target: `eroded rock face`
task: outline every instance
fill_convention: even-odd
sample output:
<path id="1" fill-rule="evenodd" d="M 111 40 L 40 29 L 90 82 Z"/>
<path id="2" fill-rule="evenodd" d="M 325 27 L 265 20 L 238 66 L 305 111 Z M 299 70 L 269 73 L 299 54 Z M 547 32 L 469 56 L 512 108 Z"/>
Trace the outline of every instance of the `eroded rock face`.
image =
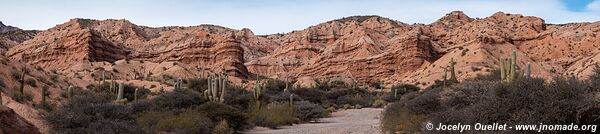
<path id="1" fill-rule="evenodd" d="M 311 77 L 317 80 L 345 77 L 355 79 L 361 84 L 367 85 L 375 81 L 382 81 L 388 86 L 400 82 L 416 84 L 425 87 L 440 79 L 451 58 L 458 61 L 457 73 L 460 80 L 491 71 L 497 67 L 497 58 L 508 57 L 510 52 L 517 51 L 521 60 L 518 66 L 524 66 L 528 63 L 532 64 L 537 76 L 550 78 L 554 75 L 575 75 L 581 77 L 587 76 L 600 53 L 600 34 L 600 23 L 546 24 L 542 18 L 499 12 L 485 18 L 471 18 L 459 10 L 447 14 L 431 24 L 407 24 L 379 16 L 354 16 L 330 21 L 286 34 L 256 35 L 249 29 L 236 30 L 212 25 L 204 25 L 188 27 L 162 27 L 154 28 L 136 25 L 124 20 L 98 20 L 75 19 L 40 33 L 35 37 L 11 48 L 7 55 L 12 59 L 57 70 L 67 70 L 73 63 L 90 62 L 112 62 L 124 59 L 157 63 L 174 62 L 213 72 L 225 72 L 232 76 L 245 79 L 256 74 L 274 78 L 296 80 L 303 77 Z"/>
<path id="2" fill-rule="evenodd" d="M 0 133 L 7 134 L 38 134 L 40 133 L 37 128 L 17 114 L 11 109 L 5 106 L 0 106 Z"/>
<path id="3" fill-rule="evenodd" d="M 38 31 L 32 30 L 23 30 L 16 27 L 9 26 L 5 25 L 0 21 L 0 50 L 3 54 L 4 53 L 10 48 L 22 42 L 30 39 L 34 37 Z"/>
<path id="4" fill-rule="evenodd" d="M 112 62 L 123 59 L 152 61 L 157 63 L 171 61 L 194 65 L 217 72 L 225 71 L 234 77 L 248 77 L 248 72 L 243 63 L 249 58 L 265 55 L 273 50 L 276 44 L 268 39 L 257 37 L 250 30 L 246 29 L 240 31 L 213 25 L 205 25 L 189 27 L 167 27 L 153 28 L 135 25 L 125 20 L 107 20 L 101 21 L 85 19 L 73 19 L 68 22 L 42 32 L 35 37 L 10 50 L 8 54 L 9 58 L 32 64 L 36 64 L 46 68 L 64 70 L 74 63 L 85 61 L 94 62 Z"/>
<path id="5" fill-rule="evenodd" d="M 561 25 L 546 24 L 542 18 L 499 12 L 485 18 L 474 19 L 459 11 L 453 11 L 435 22 L 427 25 L 417 24 L 410 25 L 377 16 L 355 16 L 327 22 L 306 29 L 285 34 L 270 35 L 266 37 L 281 43 L 281 47 L 269 55 L 247 62 L 246 65 L 251 72 L 276 78 L 280 78 L 291 75 L 297 78 L 308 76 L 318 79 L 330 79 L 336 77 L 353 77 L 362 84 L 367 84 L 375 80 L 383 80 L 387 86 L 400 82 L 416 84 L 423 87 L 433 84 L 433 81 L 442 79 L 443 73 L 452 57 L 459 62 L 457 69 L 459 79 L 469 78 L 494 70 L 497 66 L 497 58 L 508 57 L 513 50 L 517 51 L 519 56 L 519 66 L 524 67 L 527 63 L 532 64 L 536 76 L 548 78 L 561 74 L 575 74 L 580 77 L 589 74 L 591 63 L 597 63 L 596 58 L 600 51 L 599 47 L 600 35 L 597 34 L 600 28 L 600 23 L 577 23 Z M 578 70 L 574 65 L 585 67 Z"/>

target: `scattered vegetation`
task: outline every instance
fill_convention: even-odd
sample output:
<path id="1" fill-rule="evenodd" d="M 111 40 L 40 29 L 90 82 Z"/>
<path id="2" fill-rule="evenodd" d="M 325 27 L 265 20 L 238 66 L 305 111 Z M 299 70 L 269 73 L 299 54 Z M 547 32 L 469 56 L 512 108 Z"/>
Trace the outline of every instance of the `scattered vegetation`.
<path id="1" fill-rule="evenodd" d="M 520 75 L 510 78 L 501 79 L 499 71 L 493 71 L 491 74 L 455 83 L 447 87 L 440 86 L 427 88 L 425 92 L 413 92 L 403 95 L 400 100 L 388 106 L 385 110 L 381 121 L 383 130 L 387 133 L 420 133 L 426 120 L 436 124 L 440 123 L 445 124 L 470 124 L 481 123 L 485 124 L 498 123 L 505 123 L 510 125 L 519 124 L 538 124 L 542 122 L 546 124 L 598 124 L 600 120 L 596 118 L 600 113 L 600 106 L 597 105 L 600 100 L 593 96 L 600 90 L 594 83 L 599 83 L 600 69 L 595 69 L 594 73 L 589 80 L 582 80 L 572 77 L 557 77 L 548 82 L 544 79 L 527 77 Z"/>

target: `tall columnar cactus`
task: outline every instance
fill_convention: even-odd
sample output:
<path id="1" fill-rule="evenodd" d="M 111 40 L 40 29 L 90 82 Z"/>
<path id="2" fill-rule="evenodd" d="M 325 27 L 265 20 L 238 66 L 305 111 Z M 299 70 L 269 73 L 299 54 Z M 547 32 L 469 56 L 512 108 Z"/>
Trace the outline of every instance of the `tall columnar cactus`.
<path id="1" fill-rule="evenodd" d="M 115 81 L 116 80 L 112 79 L 110 85 L 110 89 L 109 89 L 112 94 L 116 94 L 117 90 L 117 86 Z"/>
<path id="2" fill-rule="evenodd" d="M 525 78 L 530 78 L 531 76 L 531 66 L 529 62 L 526 67 L 526 69 L 524 75 Z"/>
<path id="3" fill-rule="evenodd" d="M 137 87 L 134 92 L 134 101 L 138 99 L 138 92 L 139 92 Z"/>
<path id="4" fill-rule="evenodd" d="M 501 58 L 499 60 L 500 63 L 501 79 L 502 82 L 507 82 L 509 83 L 515 80 L 517 76 L 516 69 L 517 60 L 516 57 L 516 51 L 513 51 L 509 60 L 505 60 Z"/>
<path id="5" fill-rule="evenodd" d="M 71 100 L 74 96 L 74 86 L 70 85 L 67 90 L 69 100 L 70 98 Z"/>
<path id="6" fill-rule="evenodd" d="M 44 105 L 46 104 L 47 88 L 49 87 L 45 86 L 43 87 L 42 88 L 41 96 L 42 100 L 41 98 L 41 104 Z"/>
<path id="7" fill-rule="evenodd" d="M 226 89 L 228 80 L 228 76 L 225 74 L 218 74 L 220 75 L 211 76 L 207 79 L 208 83 L 208 89 L 203 92 L 204 97 L 208 100 L 214 102 L 220 102 L 220 103 L 224 102 L 224 98 L 226 93 Z"/>
<path id="8" fill-rule="evenodd" d="M 511 63 L 510 70 L 511 68 L 510 73 L 511 81 L 516 79 L 517 74 L 516 71 L 516 65 L 517 65 L 516 61 L 517 63 L 516 59 L 517 61 L 516 56 L 516 52 L 514 49 L 511 56 Z"/>
<path id="9" fill-rule="evenodd" d="M 119 101 L 123 100 L 124 94 L 124 85 L 121 83 L 119 83 L 118 90 L 117 101 Z"/>
<path id="10" fill-rule="evenodd" d="M 255 84 L 253 88 L 253 97 L 255 100 L 256 106 L 259 110 L 261 106 L 260 101 L 262 91 L 262 87 L 261 85 L 262 83 L 260 79 L 257 74 L 257 79 Z"/>
<path id="11" fill-rule="evenodd" d="M 454 82 L 458 82 L 457 77 L 456 79 L 455 68 L 454 66 L 456 62 L 455 62 L 453 58 L 451 58 L 450 65 L 450 81 Z"/>
<path id="12" fill-rule="evenodd" d="M 351 88 L 353 89 L 357 89 L 357 83 L 355 79 L 352 79 Z"/>
<path id="13" fill-rule="evenodd" d="M 289 105 L 292 106 L 293 106 L 293 94 L 290 94 L 289 99 Z"/>
<path id="14" fill-rule="evenodd" d="M 177 79 L 174 85 L 174 88 L 177 90 L 182 89 L 182 80 L 181 79 Z"/>
<path id="15" fill-rule="evenodd" d="M 399 89 L 395 88 L 394 89 L 394 98 L 397 98 L 397 90 Z"/>
<path id="16" fill-rule="evenodd" d="M 102 83 L 105 83 L 105 79 L 106 81 L 105 76 L 105 71 L 102 71 L 102 78 L 101 79 Z"/>
<path id="17" fill-rule="evenodd" d="M 2 92 L 0 92 L 0 105 L 3 105 Z"/>
<path id="18" fill-rule="evenodd" d="M 289 83 L 287 77 L 285 80 L 285 85 L 284 92 L 287 92 L 289 88 L 289 84 L 287 83 Z"/>
<path id="19" fill-rule="evenodd" d="M 20 91 L 23 96 L 24 94 L 24 87 L 25 79 L 26 71 L 27 71 L 26 67 L 23 67 L 22 69 L 22 73 L 19 81 L 20 83 Z"/>

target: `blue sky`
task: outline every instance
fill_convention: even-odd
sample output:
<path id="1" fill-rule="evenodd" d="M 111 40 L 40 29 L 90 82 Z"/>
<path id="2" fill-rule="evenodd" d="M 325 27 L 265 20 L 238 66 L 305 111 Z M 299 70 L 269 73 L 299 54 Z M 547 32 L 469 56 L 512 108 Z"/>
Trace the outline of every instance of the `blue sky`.
<path id="1" fill-rule="evenodd" d="M 112 19 L 126 19 L 136 24 L 155 27 L 162 26 L 190 26 L 202 24 L 214 24 L 236 29 L 249 28 L 257 34 L 268 34 L 289 32 L 293 30 L 298 30 L 330 20 L 353 15 L 378 15 L 408 23 L 422 23 L 429 24 L 451 11 L 461 10 L 471 17 L 486 17 L 498 11 L 542 17 L 548 23 L 589 22 L 600 21 L 600 0 L 421 0 L 409 1 L 377 0 L 228 0 L 128 0 L 51 0 L 13 0 L 11 1 L 1 1 L 2 5 L 0 9 L 0 20 L 6 24 L 15 26 L 25 29 L 31 29 L 44 30 L 65 22 L 72 18 Z"/>

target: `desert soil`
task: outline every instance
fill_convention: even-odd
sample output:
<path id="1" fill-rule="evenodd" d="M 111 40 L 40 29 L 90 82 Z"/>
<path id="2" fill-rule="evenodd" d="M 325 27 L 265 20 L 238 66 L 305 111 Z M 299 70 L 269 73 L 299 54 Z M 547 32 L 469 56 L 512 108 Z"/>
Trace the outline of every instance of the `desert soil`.
<path id="1" fill-rule="evenodd" d="M 290 126 L 284 126 L 280 128 L 276 129 L 271 129 L 260 127 L 255 128 L 245 133 L 248 134 L 313 134 L 355 134 L 370 134 L 381 133 L 379 127 L 379 120 L 381 113 L 383 109 L 379 108 L 363 108 L 361 109 L 354 109 L 342 110 L 332 113 L 331 117 L 321 119 L 315 123 L 309 123 L 301 124 Z"/>

